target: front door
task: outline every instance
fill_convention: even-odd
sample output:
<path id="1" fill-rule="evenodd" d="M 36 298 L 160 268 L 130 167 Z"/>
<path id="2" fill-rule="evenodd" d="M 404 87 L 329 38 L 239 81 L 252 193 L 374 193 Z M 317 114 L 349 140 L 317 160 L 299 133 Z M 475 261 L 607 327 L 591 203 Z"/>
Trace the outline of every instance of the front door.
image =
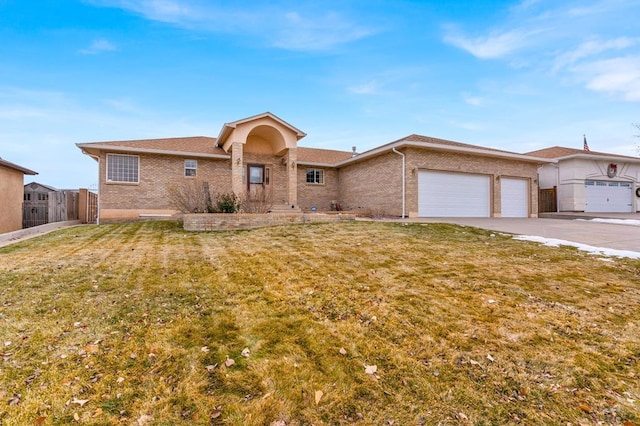
<path id="1" fill-rule="evenodd" d="M 248 164 L 248 177 L 249 175 L 248 184 L 248 191 L 251 192 L 255 191 L 256 188 L 262 187 L 265 183 L 265 169 L 264 165 Z"/>

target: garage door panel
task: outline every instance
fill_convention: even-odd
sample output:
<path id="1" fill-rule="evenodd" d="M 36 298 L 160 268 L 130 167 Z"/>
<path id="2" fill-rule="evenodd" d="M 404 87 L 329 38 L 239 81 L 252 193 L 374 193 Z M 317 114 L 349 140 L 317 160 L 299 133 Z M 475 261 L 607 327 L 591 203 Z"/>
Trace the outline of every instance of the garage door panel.
<path id="1" fill-rule="evenodd" d="M 527 179 L 507 178 L 501 178 L 501 217 L 529 217 L 529 183 Z"/>
<path id="2" fill-rule="evenodd" d="M 613 213 L 623 213 L 632 212 L 633 208 L 632 201 L 632 187 L 631 183 L 627 182 L 599 181 L 593 181 L 587 180 L 585 183 L 585 212 L 593 212 L 598 213 L 602 212 Z"/>
<path id="3" fill-rule="evenodd" d="M 459 173 L 430 171 L 420 171 L 418 178 L 418 214 L 422 217 L 490 217 L 490 176 L 483 175 Z"/>

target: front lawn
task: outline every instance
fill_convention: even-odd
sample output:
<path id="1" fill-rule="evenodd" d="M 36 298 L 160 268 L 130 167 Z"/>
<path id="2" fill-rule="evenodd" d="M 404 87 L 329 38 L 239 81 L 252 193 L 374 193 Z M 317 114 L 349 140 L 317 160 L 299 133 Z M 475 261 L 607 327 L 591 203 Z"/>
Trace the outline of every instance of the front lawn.
<path id="1" fill-rule="evenodd" d="M 176 223 L 159 222 L 70 228 L 0 249 L 0 425 L 95 424 L 171 425 L 182 424 L 270 425 L 571 424 L 640 424 L 640 260 L 599 258 L 570 248 L 550 248 L 477 229 L 441 224 L 399 224 L 368 222 L 304 225 L 218 233 L 188 233 Z"/>

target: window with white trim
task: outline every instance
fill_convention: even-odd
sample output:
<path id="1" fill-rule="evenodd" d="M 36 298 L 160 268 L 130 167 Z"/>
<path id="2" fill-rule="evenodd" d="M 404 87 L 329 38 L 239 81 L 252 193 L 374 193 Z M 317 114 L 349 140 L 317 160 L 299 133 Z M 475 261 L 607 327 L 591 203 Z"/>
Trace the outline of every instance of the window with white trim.
<path id="1" fill-rule="evenodd" d="M 139 183 L 139 156 L 134 155 L 114 154 L 107 154 L 107 162 L 106 166 L 107 170 L 107 182 L 114 182 L 135 183 Z"/>
<path id="2" fill-rule="evenodd" d="M 309 168 L 307 169 L 306 170 L 306 183 L 309 184 L 324 184 L 324 170 L 322 169 Z"/>
<path id="3" fill-rule="evenodd" d="M 196 177 L 197 171 L 197 160 L 185 160 L 184 163 L 184 173 L 185 177 Z"/>

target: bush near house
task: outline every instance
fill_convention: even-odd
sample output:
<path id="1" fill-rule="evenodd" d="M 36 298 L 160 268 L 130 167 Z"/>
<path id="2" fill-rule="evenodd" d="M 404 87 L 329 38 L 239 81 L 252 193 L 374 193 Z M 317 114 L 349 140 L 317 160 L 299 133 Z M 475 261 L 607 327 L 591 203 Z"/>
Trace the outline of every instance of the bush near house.
<path id="1" fill-rule="evenodd" d="M 603 259 L 568 248 L 549 248 L 476 229 L 449 225 L 360 222 L 275 227 L 248 231 L 197 233 L 183 231 L 178 223 L 154 222 L 72 228 L 0 249 L 0 423 L 4 425 L 45 424 L 219 424 L 223 425 L 542 424 L 640 424 L 639 336 L 640 262 L 621 259 Z"/>

